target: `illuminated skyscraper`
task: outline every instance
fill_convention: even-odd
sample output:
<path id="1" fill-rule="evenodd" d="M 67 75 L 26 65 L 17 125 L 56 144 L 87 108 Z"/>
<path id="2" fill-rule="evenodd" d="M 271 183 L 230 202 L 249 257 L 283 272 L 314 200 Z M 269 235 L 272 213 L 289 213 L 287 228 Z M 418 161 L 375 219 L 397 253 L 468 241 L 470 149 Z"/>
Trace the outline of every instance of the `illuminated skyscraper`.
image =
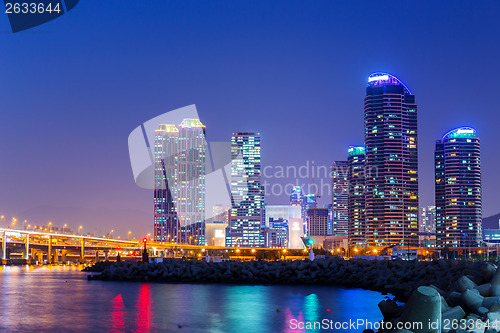
<path id="1" fill-rule="evenodd" d="M 366 245 L 366 231 L 365 208 L 365 177 L 364 173 L 365 167 L 365 148 L 363 147 L 350 146 L 348 152 L 348 173 L 347 177 L 348 181 L 348 235 L 350 245 Z"/>
<path id="2" fill-rule="evenodd" d="M 365 202 L 365 211 L 367 226 L 366 234 L 368 245 L 379 245 L 383 246 L 400 244 L 409 245 L 418 245 L 418 164 L 417 141 L 417 106 L 415 102 L 415 97 L 404 83 L 393 75 L 386 73 L 374 73 L 369 76 L 364 103 L 365 115 L 365 172 L 366 189 Z"/>
<path id="3" fill-rule="evenodd" d="M 290 205 L 295 206 L 302 206 L 303 200 L 303 196 L 304 196 L 302 188 L 299 186 L 294 186 L 292 189 L 290 197 Z"/>
<path id="4" fill-rule="evenodd" d="M 172 124 L 159 126 L 155 133 L 155 181 L 154 202 L 155 240 L 172 242 L 176 243 L 205 244 L 205 169 L 206 153 L 205 126 L 197 119 L 184 119 L 178 127 Z"/>
<path id="5" fill-rule="evenodd" d="M 332 234 L 339 236 L 348 234 L 348 200 L 349 194 L 348 171 L 348 161 L 335 161 L 331 167 L 332 183 Z"/>
<path id="6" fill-rule="evenodd" d="M 419 232 L 424 233 L 435 233 L 436 231 L 436 207 L 434 206 L 428 206 L 424 207 L 421 207 L 420 213 L 420 217 Z"/>
<path id="7" fill-rule="evenodd" d="M 176 152 L 179 140 L 179 129 L 174 125 L 168 125 L 164 124 L 159 126 L 155 133 L 155 143 L 154 152 L 155 163 L 154 176 L 155 180 L 154 199 L 154 241 L 161 241 L 178 242 L 180 226 L 178 220 L 173 198 L 171 191 L 168 186 L 167 174 L 177 177 L 177 167 L 173 155 L 168 154 L 169 151 Z"/>
<path id="8" fill-rule="evenodd" d="M 226 246 L 237 246 L 260 247 L 265 246 L 265 227 L 263 210 L 264 206 L 264 197 L 263 188 L 261 184 L 261 139 L 259 133 L 247 132 L 237 132 L 232 134 L 231 145 L 231 153 L 232 157 L 231 166 L 231 183 L 232 205 L 230 220 L 226 233 Z"/>
<path id="9" fill-rule="evenodd" d="M 311 208 L 307 210 L 307 215 L 309 230 L 309 236 L 328 236 L 328 208 Z"/>
<path id="10" fill-rule="evenodd" d="M 266 205 L 265 224 L 268 229 L 268 233 L 277 227 L 279 227 L 279 223 L 287 222 L 287 247 L 292 248 L 303 248 L 303 243 L 301 239 L 303 235 L 303 226 L 301 214 L 301 206 L 295 205 Z M 267 247 L 272 247 L 269 241 L 270 237 L 268 235 L 268 242 Z"/>
<path id="11" fill-rule="evenodd" d="M 469 127 L 460 127 L 445 134 L 442 139 L 436 142 L 435 159 L 435 186 L 436 220 L 436 243 L 438 247 L 460 247 L 479 246 L 482 236 L 482 217 L 480 151 L 480 141 L 476 134 L 476 130 Z"/>
<path id="12" fill-rule="evenodd" d="M 290 198 L 290 205 L 295 206 L 301 206 L 301 213 L 303 224 L 303 234 L 306 235 L 307 233 L 307 210 L 310 208 L 316 208 L 316 198 L 314 194 L 304 194 L 302 187 L 298 186 L 294 186 L 291 193 Z"/>

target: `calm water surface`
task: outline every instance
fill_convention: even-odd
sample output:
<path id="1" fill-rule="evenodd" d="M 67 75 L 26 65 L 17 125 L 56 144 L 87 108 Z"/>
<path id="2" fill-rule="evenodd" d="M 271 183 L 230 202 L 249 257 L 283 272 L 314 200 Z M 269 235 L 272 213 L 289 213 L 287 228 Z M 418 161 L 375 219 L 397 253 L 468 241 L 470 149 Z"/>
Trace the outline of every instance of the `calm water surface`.
<path id="1" fill-rule="evenodd" d="M 81 332 L 86 331 L 99 332 L 103 331 L 120 332 L 183 332 L 202 333 L 287 332 L 321 332 L 325 330 L 303 330 L 290 328 L 290 320 L 307 321 L 320 321 L 325 318 L 337 322 L 360 319 L 376 322 L 383 319 L 376 304 L 384 298 L 380 293 L 365 290 L 320 286 L 245 286 L 213 284 L 209 285 L 87 281 L 88 273 L 80 272 L 81 267 L 73 266 L 29 267 L 0 267 L 0 331 L 15 332 Z M 331 332 L 352 332 L 352 330 L 331 330 Z"/>

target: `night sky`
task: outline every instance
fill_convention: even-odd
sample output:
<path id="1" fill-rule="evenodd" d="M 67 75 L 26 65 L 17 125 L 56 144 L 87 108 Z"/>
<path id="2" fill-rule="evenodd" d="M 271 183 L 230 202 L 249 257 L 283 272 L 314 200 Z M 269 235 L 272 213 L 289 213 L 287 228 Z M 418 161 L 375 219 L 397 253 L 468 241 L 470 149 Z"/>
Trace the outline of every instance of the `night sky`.
<path id="1" fill-rule="evenodd" d="M 500 186 L 498 141 L 500 70 L 500 1 L 257 1 L 83 0 L 69 13 L 51 22 L 27 31 L 12 34 L 5 14 L 0 14 L 0 108 L 0 214 L 40 224 L 83 226 L 85 231 L 105 234 L 113 228 L 123 236 L 131 229 L 137 238 L 152 231 L 152 193 L 135 186 L 129 162 L 127 140 L 129 133 L 140 124 L 167 111 L 191 104 L 196 104 L 201 120 L 207 127 L 208 141 L 228 141 L 233 131 L 259 131 L 262 136 L 262 166 L 317 164 L 329 166 L 332 161 L 346 159 L 347 145 L 363 143 L 363 102 L 368 75 L 375 71 L 386 71 L 399 77 L 416 95 L 419 116 L 420 206 L 434 203 L 433 153 L 435 141 L 452 128 L 468 125 L 476 128 L 481 139 L 483 186 L 483 213 L 484 217 L 499 213 L 497 190 Z M 269 196 L 266 203 L 287 204 L 289 196 Z M 321 204 L 331 199 L 323 195 Z"/>

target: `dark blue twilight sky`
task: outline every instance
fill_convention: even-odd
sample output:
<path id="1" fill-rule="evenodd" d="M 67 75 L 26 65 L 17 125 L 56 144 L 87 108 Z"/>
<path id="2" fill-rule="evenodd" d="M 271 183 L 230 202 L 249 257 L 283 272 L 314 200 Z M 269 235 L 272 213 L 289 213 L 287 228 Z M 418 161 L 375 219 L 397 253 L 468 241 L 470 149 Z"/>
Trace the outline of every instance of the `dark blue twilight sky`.
<path id="1" fill-rule="evenodd" d="M 131 229 L 138 238 L 152 230 L 152 192 L 135 187 L 128 158 L 127 136 L 136 126 L 157 115 L 185 105 L 196 104 L 203 123 L 207 126 L 209 140 L 228 141 L 232 131 L 259 131 L 262 135 L 263 165 L 303 165 L 309 160 L 321 166 L 345 158 L 348 144 L 363 144 L 363 105 L 367 76 L 374 71 L 387 71 L 400 77 L 416 95 L 419 115 L 420 205 L 433 204 L 433 152 L 435 140 L 454 127 L 468 125 L 477 128 L 482 144 L 483 197 L 484 217 L 500 212 L 497 191 L 500 187 L 499 162 L 500 24 L 500 1 L 253 1 L 84 0 L 69 13 L 45 25 L 12 35 L 5 13 L 0 15 L 0 101 L 0 214 L 37 223 L 67 224 L 75 228 L 82 223 L 86 231 L 101 233 L 114 229 L 124 234 Z M 288 203 L 287 195 L 267 197 L 268 203 Z M 330 199 L 323 195 L 322 204 Z"/>

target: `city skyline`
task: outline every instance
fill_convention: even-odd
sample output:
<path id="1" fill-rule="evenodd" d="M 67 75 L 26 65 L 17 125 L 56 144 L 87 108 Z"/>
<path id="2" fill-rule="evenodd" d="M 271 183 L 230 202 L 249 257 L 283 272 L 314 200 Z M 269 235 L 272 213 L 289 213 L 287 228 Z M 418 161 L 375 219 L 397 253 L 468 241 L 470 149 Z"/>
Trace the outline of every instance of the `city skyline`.
<path id="1" fill-rule="evenodd" d="M 180 106 L 197 103 L 203 123 L 212 130 L 207 134 L 208 141 L 228 141 L 232 130 L 260 131 L 267 148 L 261 157 L 264 165 L 304 165 L 308 160 L 329 167 L 333 161 L 345 159 L 345 146 L 363 144 L 362 96 L 367 74 L 379 70 L 395 74 L 410 85 L 419 102 L 420 206 L 432 205 L 434 201 L 433 160 L 434 141 L 449 129 L 469 125 L 481 132 L 483 152 L 496 151 L 495 126 L 500 120 L 495 96 L 499 66 L 500 47 L 494 41 L 498 32 L 496 17 L 500 4 L 473 4 L 462 2 L 457 6 L 402 4 L 398 2 L 331 5 L 320 1 L 314 8 L 295 3 L 266 4 L 262 2 L 239 11 L 235 3 L 224 9 L 207 3 L 194 13 L 190 4 L 158 4 L 158 13 L 145 11 L 138 3 L 118 8 L 96 12 L 90 3 L 80 3 L 77 11 L 29 31 L 4 36 L 5 48 L 11 50 L 3 55 L 1 96 L 4 103 L 4 128 L 0 133 L 2 148 L 0 214 L 41 224 L 51 221 L 60 226 L 67 223 L 74 231 L 82 224 L 86 231 L 105 234 L 111 229 L 130 230 L 137 236 L 151 232 L 150 192 L 137 188 L 132 179 L 125 140 L 130 131 L 146 120 Z M 500 180 L 494 170 L 500 161 L 498 154 L 485 154 L 482 159 L 483 189 L 483 217 L 500 213 L 496 198 Z M 368 37 L 376 15 L 391 17 L 391 25 L 402 29 L 381 29 L 381 33 Z M 267 204 L 287 203 L 288 194 L 266 197 Z M 86 25 L 88 15 L 95 15 L 95 25 Z M 26 147 L 30 147 L 35 136 L 37 148 L 26 153 Z M 280 127 L 290 129 L 295 135 L 283 135 Z M 34 49 L 37 53 L 38 64 L 29 59 Z M 130 18 L 125 21 L 110 19 L 108 15 Z M 5 16 L 0 22 L 4 30 L 9 30 Z M 322 205 L 331 201 L 324 195 L 319 201 Z M 270 16 L 262 15 L 263 5 Z"/>

